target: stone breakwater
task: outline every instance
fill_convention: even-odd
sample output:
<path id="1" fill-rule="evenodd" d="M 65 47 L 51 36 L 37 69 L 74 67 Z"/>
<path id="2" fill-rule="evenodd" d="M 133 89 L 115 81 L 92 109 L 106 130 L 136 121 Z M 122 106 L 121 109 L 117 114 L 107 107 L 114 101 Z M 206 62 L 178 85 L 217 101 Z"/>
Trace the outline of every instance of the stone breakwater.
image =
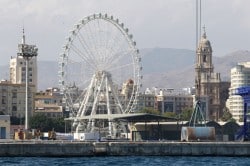
<path id="1" fill-rule="evenodd" d="M 57 141 L 15 141 L 11 142 L 0 142 L 0 156 L 42 156 L 59 157 L 88 156 L 104 156 L 102 155 L 111 156 L 134 156 L 138 155 L 145 156 L 250 156 L 250 142 L 79 142 Z"/>

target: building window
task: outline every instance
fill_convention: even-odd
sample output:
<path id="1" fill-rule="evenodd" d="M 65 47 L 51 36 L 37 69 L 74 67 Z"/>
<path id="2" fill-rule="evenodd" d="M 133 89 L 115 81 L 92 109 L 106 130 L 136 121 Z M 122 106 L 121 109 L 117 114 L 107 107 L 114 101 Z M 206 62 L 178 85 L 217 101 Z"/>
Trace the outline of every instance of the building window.
<path id="1" fill-rule="evenodd" d="M 203 62 L 207 62 L 207 56 L 205 55 L 203 55 Z"/>
<path id="2" fill-rule="evenodd" d="M 13 106 L 12 109 L 12 111 L 17 111 L 17 107 L 15 106 Z"/>
<path id="3" fill-rule="evenodd" d="M 213 104 L 213 99 L 210 99 L 210 104 Z"/>
<path id="4" fill-rule="evenodd" d="M 15 92 L 13 92 L 12 95 L 13 98 L 17 98 L 17 93 Z"/>
<path id="5" fill-rule="evenodd" d="M 3 98 L 2 100 L 2 104 L 6 104 L 6 102 Z"/>

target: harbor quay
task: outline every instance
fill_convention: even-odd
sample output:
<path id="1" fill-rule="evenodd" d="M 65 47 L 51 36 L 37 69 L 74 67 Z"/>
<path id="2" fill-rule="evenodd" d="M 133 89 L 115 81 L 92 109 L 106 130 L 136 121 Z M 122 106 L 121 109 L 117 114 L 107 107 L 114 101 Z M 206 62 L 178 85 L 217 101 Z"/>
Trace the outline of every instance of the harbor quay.
<path id="1" fill-rule="evenodd" d="M 102 156 L 250 156 L 250 142 L 166 142 L 157 141 L 155 142 L 94 142 L 58 141 L 30 140 L 28 141 L 5 141 L 0 143 L 0 156 L 3 157 L 19 156 L 26 157 L 32 157 L 36 156 L 43 157 L 79 157 Z"/>

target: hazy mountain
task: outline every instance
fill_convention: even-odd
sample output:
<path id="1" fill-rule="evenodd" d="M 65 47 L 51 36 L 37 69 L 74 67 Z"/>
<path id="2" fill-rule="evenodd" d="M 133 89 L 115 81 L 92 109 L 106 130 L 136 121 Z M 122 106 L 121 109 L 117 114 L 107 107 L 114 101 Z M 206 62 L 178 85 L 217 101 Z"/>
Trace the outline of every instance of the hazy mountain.
<path id="1" fill-rule="evenodd" d="M 142 60 L 143 72 L 144 74 L 155 73 L 164 72 L 177 69 L 182 67 L 185 66 L 189 66 L 193 64 L 194 64 L 195 60 L 194 51 L 183 49 L 162 48 L 161 48 L 155 48 L 151 49 L 142 49 L 141 52 Z"/>
<path id="2" fill-rule="evenodd" d="M 176 88 L 189 87 L 194 85 L 194 79 L 195 73 L 194 68 L 195 60 L 195 52 L 193 51 L 188 50 L 186 54 L 185 59 L 181 60 L 180 59 L 176 60 L 176 55 L 173 56 L 167 55 L 171 57 L 169 57 L 160 63 L 163 66 L 176 64 L 176 68 L 171 69 L 167 70 L 162 70 L 162 72 L 154 73 L 145 73 L 144 76 L 143 82 L 144 86 L 142 87 L 153 87 Z M 214 71 L 220 73 L 221 73 L 221 77 L 223 81 L 230 81 L 230 72 L 231 68 L 235 66 L 238 62 L 250 61 L 250 53 L 249 51 L 239 50 L 241 51 L 236 51 L 226 55 L 222 57 L 213 57 Z M 148 56 L 148 58 L 150 57 L 152 62 L 153 60 L 154 62 L 154 55 L 152 51 L 152 54 Z M 165 54 L 168 54 L 168 49 L 165 49 Z M 142 57 L 146 59 L 146 58 L 144 56 Z M 147 68 L 147 66 L 144 67 Z M 183 61 L 181 62 L 178 61 Z"/>
<path id="3" fill-rule="evenodd" d="M 194 72 L 195 56 L 195 52 L 191 50 L 180 49 L 162 48 L 149 48 L 147 49 L 141 49 L 140 52 L 142 57 L 143 75 L 143 81 L 142 79 L 143 88 L 148 87 L 155 87 L 174 88 L 189 87 L 194 85 Z M 250 61 L 250 51 L 239 51 L 233 52 L 222 57 L 213 57 L 213 61 L 215 72 L 221 73 L 221 78 L 224 80 L 230 80 L 230 69 L 235 66 L 239 62 Z M 58 87 L 58 62 L 50 61 L 38 61 L 38 89 L 43 90 L 49 87 Z M 9 79 L 9 72 L 8 65 L 0 66 L 0 79 Z"/>

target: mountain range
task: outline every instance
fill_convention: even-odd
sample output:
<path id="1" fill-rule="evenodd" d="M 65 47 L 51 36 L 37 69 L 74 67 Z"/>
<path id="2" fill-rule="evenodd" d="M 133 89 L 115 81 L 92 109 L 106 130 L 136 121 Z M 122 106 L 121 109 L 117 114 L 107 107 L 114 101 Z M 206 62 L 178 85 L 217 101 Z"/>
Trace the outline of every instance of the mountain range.
<path id="1" fill-rule="evenodd" d="M 175 88 L 192 87 L 194 84 L 194 78 L 195 74 L 194 70 L 195 62 L 195 51 L 184 49 L 162 48 L 147 48 L 139 50 L 142 57 L 142 66 L 143 68 L 142 73 L 143 77 L 142 84 L 144 89 L 147 87 L 171 88 Z M 240 50 L 228 54 L 221 57 L 217 57 L 213 56 L 213 63 L 215 72 L 221 73 L 221 77 L 223 81 L 230 81 L 230 69 L 235 66 L 239 62 L 250 61 L 250 51 L 246 50 Z M 49 87 L 58 87 L 58 62 L 52 61 L 38 61 L 38 90 L 44 90 Z M 0 79 L 9 79 L 9 65 L 0 66 Z"/>

